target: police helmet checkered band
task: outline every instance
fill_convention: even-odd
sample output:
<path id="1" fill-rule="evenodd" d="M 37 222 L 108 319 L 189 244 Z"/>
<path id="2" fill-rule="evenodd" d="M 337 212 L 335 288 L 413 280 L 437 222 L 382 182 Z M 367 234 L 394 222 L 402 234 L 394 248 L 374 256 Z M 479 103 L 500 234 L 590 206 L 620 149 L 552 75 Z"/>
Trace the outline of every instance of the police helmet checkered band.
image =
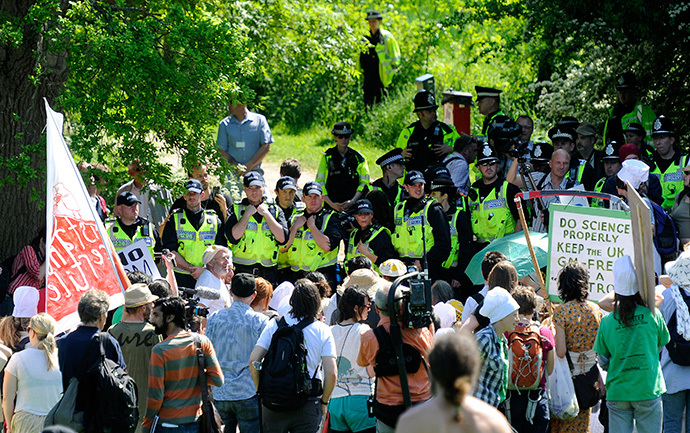
<path id="1" fill-rule="evenodd" d="M 613 142 L 609 142 L 606 147 L 605 150 L 606 155 L 608 156 L 612 156 L 614 153 L 614 149 L 612 143 Z"/>
<path id="2" fill-rule="evenodd" d="M 403 161 L 403 159 L 402 155 L 395 155 L 383 160 L 379 163 L 380 166 L 384 166 L 398 161 Z"/>
<path id="3" fill-rule="evenodd" d="M 534 155 L 537 159 L 538 158 L 542 155 L 542 146 L 539 144 L 538 143 L 535 147 Z"/>

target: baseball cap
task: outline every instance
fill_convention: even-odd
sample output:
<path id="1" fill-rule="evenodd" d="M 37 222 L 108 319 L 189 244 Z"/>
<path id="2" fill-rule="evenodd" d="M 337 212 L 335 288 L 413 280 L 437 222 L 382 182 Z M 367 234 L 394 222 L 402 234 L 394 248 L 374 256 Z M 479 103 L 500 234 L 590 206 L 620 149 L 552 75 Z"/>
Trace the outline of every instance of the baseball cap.
<path id="1" fill-rule="evenodd" d="M 190 179 L 185 182 L 184 186 L 188 191 L 197 193 L 201 194 L 203 191 L 203 187 L 200 181 L 196 179 Z"/>
<path id="2" fill-rule="evenodd" d="M 354 214 L 368 213 L 373 214 L 374 212 L 372 203 L 367 199 L 361 199 L 357 201 L 355 205 Z"/>
<path id="3" fill-rule="evenodd" d="M 116 205 L 122 205 L 131 206 L 138 203 L 140 204 L 141 202 L 135 194 L 130 191 L 124 191 L 118 195 Z"/>
<path id="4" fill-rule="evenodd" d="M 322 195 L 323 191 L 321 185 L 317 182 L 314 181 L 306 183 L 303 189 L 303 195 L 317 194 Z"/>
<path id="5" fill-rule="evenodd" d="M 282 190 L 291 189 L 296 191 L 297 190 L 297 186 L 295 180 L 290 176 L 283 176 L 277 181 L 276 188 L 278 190 Z"/>
<path id="6" fill-rule="evenodd" d="M 406 174 L 404 182 L 407 185 L 413 185 L 420 182 L 425 184 L 426 182 L 422 173 L 416 170 L 411 170 Z"/>
<path id="7" fill-rule="evenodd" d="M 243 176 L 243 182 L 245 187 L 260 186 L 260 187 L 264 185 L 264 180 L 262 175 L 258 172 L 254 171 L 250 171 Z"/>
<path id="8" fill-rule="evenodd" d="M 240 298 L 246 298 L 252 295 L 256 290 L 256 283 L 255 278 L 253 275 L 246 273 L 239 273 L 233 276 L 231 284 L 231 290 L 232 294 Z"/>

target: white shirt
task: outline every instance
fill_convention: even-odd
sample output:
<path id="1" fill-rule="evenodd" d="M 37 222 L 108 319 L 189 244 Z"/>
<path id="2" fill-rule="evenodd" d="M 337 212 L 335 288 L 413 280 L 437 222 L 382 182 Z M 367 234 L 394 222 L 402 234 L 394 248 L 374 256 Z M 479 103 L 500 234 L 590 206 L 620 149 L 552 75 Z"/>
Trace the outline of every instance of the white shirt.
<path id="1" fill-rule="evenodd" d="M 464 323 L 467 321 L 478 305 L 477 301 L 473 297 L 468 297 L 465 303 L 461 318 L 461 322 Z M 479 293 L 486 297 L 488 290 L 488 285 L 484 285 L 484 286 Z"/>
<path id="2" fill-rule="evenodd" d="M 307 365 L 310 376 L 314 376 L 315 372 L 319 366 L 322 357 L 326 356 L 335 357 L 337 356 L 334 338 L 331 330 L 325 323 L 316 320 L 303 330 L 307 351 Z M 274 319 L 269 322 L 259 338 L 256 345 L 264 349 L 268 350 L 273 335 L 277 329 L 277 321 Z M 300 322 L 291 315 L 293 314 L 288 314 L 284 316 L 288 325 L 292 326 Z M 320 370 L 316 377 L 323 379 Z"/>
<path id="3" fill-rule="evenodd" d="M 370 395 L 373 387 L 373 379 L 369 377 L 366 368 L 358 365 L 356 361 L 359 353 L 362 334 L 371 328 L 366 324 L 358 323 L 346 325 L 336 324 L 330 328 L 334 336 L 337 352 L 336 362 L 338 375 L 336 385 L 331 396 L 332 398 L 343 397 L 350 395 Z"/>
<path id="4" fill-rule="evenodd" d="M 198 289 L 202 287 L 206 289 L 217 290 L 220 294 L 220 299 L 213 300 L 204 298 L 200 298 L 200 303 L 206 306 L 209 310 L 209 314 L 210 314 L 230 306 L 232 302 L 227 286 L 222 280 L 214 275 L 210 270 L 206 269 L 200 276 L 194 288 Z"/>
<path id="5" fill-rule="evenodd" d="M 57 356 L 54 356 L 54 368 L 48 371 L 48 361 L 44 350 L 29 347 L 20 352 L 14 354 L 10 359 L 5 370 L 17 378 L 17 397 L 15 409 L 15 413 L 21 410 L 37 415 L 46 416 L 60 398 L 63 390 L 62 383 L 62 375 L 59 369 Z"/>

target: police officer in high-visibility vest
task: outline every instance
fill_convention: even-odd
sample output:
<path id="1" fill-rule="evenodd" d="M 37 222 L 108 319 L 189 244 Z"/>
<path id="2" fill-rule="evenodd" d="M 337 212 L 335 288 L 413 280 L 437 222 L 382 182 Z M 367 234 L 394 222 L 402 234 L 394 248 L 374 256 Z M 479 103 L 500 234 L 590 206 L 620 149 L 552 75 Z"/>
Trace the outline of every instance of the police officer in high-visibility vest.
<path id="1" fill-rule="evenodd" d="M 443 262 L 444 278 L 453 288 L 456 293 L 460 293 L 460 298 L 464 299 L 471 293 L 472 283 L 465 274 L 465 269 L 474 255 L 473 238 L 468 197 L 458 195 L 456 186 L 450 177 L 440 176 L 431 181 L 430 189 L 432 198 L 436 199 L 441 204 L 449 224 L 451 240 L 451 252 L 447 260 Z"/>
<path id="2" fill-rule="evenodd" d="M 405 198 L 405 193 L 404 189 L 397 180 L 403 178 L 405 171 L 405 162 L 402 154 L 404 150 L 397 148 L 387 152 L 376 160 L 376 164 L 381 167 L 382 177 L 371 183 L 371 190 L 380 190 L 385 193 L 389 203 L 392 209 Z"/>
<path id="3" fill-rule="evenodd" d="M 246 196 L 241 202 L 234 204 L 228 214 L 228 218 L 225 224 L 226 237 L 231 246 L 236 273 L 245 273 L 264 278 L 276 287 L 278 282 L 277 267 L 279 252 L 279 246 L 286 242 L 288 235 L 288 226 L 281 208 L 272 201 L 268 202 L 264 196 L 265 184 L 262 175 L 255 171 L 246 173 L 243 177 L 244 192 Z"/>
<path id="4" fill-rule="evenodd" d="M 632 159 L 642 160 L 642 156 L 638 147 L 632 143 L 626 143 L 615 151 L 619 158 L 619 165 L 614 164 L 610 169 L 608 173 L 612 173 L 605 181 L 601 192 L 616 195 L 618 194 L 615 178 L 613 174 L 617 174 L 622 167 L 622 163 L 627 160 Z M 646 196 L 652 201 L 660 205 L 663 203 L 662 192 L 662 188 L 659 174 L 649 174 L 646 184 Z M 615 142 L 609 142 L 615 148 L 617 147 Z M 604 151 L 608 150 L 608 144 Z M 605 161 L 605 164 L 611 162 Z M 598 191 L 595 185 L 595 190 Z"/>
<path id="5" fill-rule="evenodd" d="M 652 139 L 656 150 L 653 155 L 653 164 L 649 174 L 659 174 L 662 188 L 662 195 L 663 201 L 662 206 L 667 212 L 671 211 L 676 197 L 684 188 L 683 175 L 682 168 L 688 165 L 688 156 L 676 148 L 676 135 L 674 126 L 671 120 L 663 115 L 661 115 L 653 122 Z"/>
<path id="6" fill-rule="evenodd" d="M 275 191 L 276 196 L 274 201 L 277 206 L 282 210 L 289 229 L 293 213 L 304 211 L 305 207 L 304 203 L 296 197 L 297 189 L 296 181 L 292 176 L 284 175 L 277 181 Z M 287 249 L 284 244 L 279 247 L 278 264 L 278 281 L 285 281 L 291 278 L 290 268 L 287 256 Z"/>
<path id="7" fill-rule="evenodd" d="M 424 191 L 425 181 L 423 174 L 418 171 L 414 170 L 407 173 L 404 187 L 408 194 L 408 198 L 398 204 L 394 210 L 395 231 L 392 236 L 393 245 L 401 260 L 410 266 L 414 266 L 421 271 L 426 260 L 430 278 L 435 280 L 443 277 L 443 269 L 442 265 L 449 257 L 451 250 L 450 229 L 444 212 L 440 204 L 435 200 L 425 197 Z"/>
<path id="8" fill-rule="evenodd" d="M 340 243 L 344 236 L 341 223 L 336 213 L 323 207 L 324 200 L 321 185 L 316 182 L 309 182 L 304 186 L 302 199 L 305 204 L 304 211 L 294 213 L 290 223 L 289 237 L 286 245 L 289 263 L 291 268 L 293 280 L 304 277 L 308 272 L 318 271 L 324 274 L 332 287 L 336 287 L 336 267 Z"/>
<path id="9" fill-rule="evenodd" d="M 646 140 L 646 132 L 644 128 L 640 123 L 632 122 L 624 129 L 625 143 L 631 143 L 636 145 L 640 151 L 641 156 L 641 160 L 651 166 L 654 150 L 652 144 L 648 144 Z"/>
<path id="10" fill-rule="evenodd" d="M 204 210 L 201 205 L 203 194 L 203 187 L 200 181 L 196 179 L 188 179 L 184 185 L 186 192 L 184 196 L 186 204 L 184 208 L 175 210 L 165 221 L 162 237 L 163 246 L 173 252 L 176 260 L 175 276 L 179 287 L 193 288 L 197 280 L 204 270 L 203 263 L 203 255 L 207 247 L 214 244 L 223 246 L 227 245 L 224 229 L 224 224 L 213 210 Z"/>
<path id="11" fill-rule="evenodd" d="M 381 12 L 374 10 L 369 10 L 366 17 L 369 27 L 369 34 L 364 38 L 369 45 L 367 51 L 360 54 L 359 62 L 363 72 L 363 79 L 364 102 L 367 107 L 380 102 L 390 86 L 400 62 L 400 50 L 394 37 L 390 32 L 381 28 L 381 23 L 383 19 Z"/>
<path id="12" fill-rule="evenodd" d="M 149 221 L 143 218 L 139 217 L 139 209 L 140 201 L 134 193 L 126 191 L 119 194 L 116 201 L 117 217 L 106 220 L 106 229 L 111 240 L 117 252 L 118 251 L 140 240 L 144 241 L 152 259 L 154 258 L 154 251 L 160 251 L 161 247 L 158 232 Z"/>
<path id="13" fill-rule="evenodd" d="M 476 239 L 475 251 L 479 251 L 493 240 L 521 230 L 521 226 L 514 199 L 515 195 L 520 193 L 520 189 L 499 175 L 499 159 L 494 147 L 484 142 L 478 155 L 477 166 L 483 176 L 472 184 L 473 191 L 470 195 L 470 204 L 472 228 Z M 509 173 L 517 170 L 518 165 L 517 161 L 513 161 Z"/>
<path id="14" fill-rule="evenodd" d="M 344 212 L 350 209 L 353 204 L 367 192 L 370 179 L 368 166 L 365 158 L 358 152 L 349 146 L 353 130 L 349 122 L 337 122 L 331 131 L 337 145 L 325 151 L 321 159 L 317 172 L 315 181 L 322 185 L 324 200 L 329 207 L 337 212 Z"/>
<path id="15" fill-rule="evenodd" d="M 580 155 L 576 150 L 576 145 L 577 133 L 573 128 L 556 125 L 548 131 L 549 138 L 552 140 L 554 151 L 562 149 L 569 153 L 570 157 L 570 165 L 566 177 L 584 185 L 586 190 L 592 191 L 597 180 L 595 171 Z"/>
<path id="16" fill-rule="evenodd" d="M 650 136 L 652 129 L 653 123 L 657 116 L 652 108 L 649 106 L 642 104 L 638 98 L 638 82 L 636 76 L 631 72 L 626 72 L 618 76 L 616 88 L 617 90 L 617 102 L 611 109 L 604 128 L 604 143 L 614 140 L 618 142 L 624 142 L 623 131 L 627 128 L 629 124 L 634 122 L 642 125 L 646 133 L 646 141 L 649 146 L 653 140 Z"/>
<path id="17" fill-rule="evenodd" d="M 604 171 L 604 176 L 597 181 L 594 188 L 594 192 L 605 192 L 604 187 L 607 180 L 613 176 L 615 176 L 622 167 L 619 153 L 620 148 L 615 141 L 610 141 L 603 150 L 604 155 L 601 159 Z M 606 201 L 601 199 L 591 199 L 591 207 L 606 207 Z"/>
<path id="18" fill-rule="evenodd" d="M 454 126 L 437 120 L 437 106 L 435 96 L 424 88 L 416 94 L 413 100 L 416 113 L 418 120 L 402 130 L 396 143 L 396 147 L 403 149 L 403 156 L 406 161 L 407 170 L 415 170 L 423 172 L 431 165 L 441 161 L 453 151 L 453 144 L 459 136 Z"/>
<path id="19" fill-rule="evenodd" d="M 353 211 L 357 226 L 350 234 L 346 251 L 346 261 L 357 256 L 365 256 L 370 259 L 374 270 L 378 272 L 378 266 L 388 259 L 398 257 L 392 244 L 390 231 L 382 225 L 374 221 L 374 209 L 372 203 L 366 199 L 362 199 L 357 202 Z"/>
<path id="20" fill-rule="evenodd" d="M 482 135 L 487 136 L 490 125 L 496 116 L 506 115 L 500 110 L 500 96 L 502 90 L 489 87 L 479 86 L 475 86 L 476 96 L 476 102 L 479 113 L 485 116 L 482 126 Z"/>

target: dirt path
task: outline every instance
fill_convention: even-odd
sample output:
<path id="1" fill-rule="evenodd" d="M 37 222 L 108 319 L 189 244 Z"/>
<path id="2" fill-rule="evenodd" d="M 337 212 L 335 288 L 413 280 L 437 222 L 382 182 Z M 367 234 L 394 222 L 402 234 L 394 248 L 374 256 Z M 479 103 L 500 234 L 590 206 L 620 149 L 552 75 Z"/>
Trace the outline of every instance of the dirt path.
<path id="1" fill-rule="evenodd" d="M 279 171 L 282 161 L 274 160 L 270 159 L 270 154 L 261 165 L 264 171 L 264 178 L 266 185 L 266 194 L 273 197 L 276 184 L 280 176 Z M 298 182 L 298 186 L 301 187 L 307 182 L 314 180 L 316 175 L 316 170 L 305 169 L 303 166 L 302 170 L 302 174 Z"/>

